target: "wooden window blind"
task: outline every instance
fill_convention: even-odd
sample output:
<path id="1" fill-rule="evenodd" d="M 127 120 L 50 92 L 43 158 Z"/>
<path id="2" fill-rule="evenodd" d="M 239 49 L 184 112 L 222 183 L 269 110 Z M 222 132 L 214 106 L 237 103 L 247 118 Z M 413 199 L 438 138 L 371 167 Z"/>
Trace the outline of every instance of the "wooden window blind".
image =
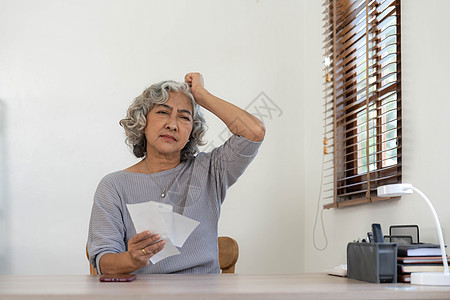
<path id="1" fill-rule="evenodd" d="M 324 198 L 334 199 L 324 208 L 339 207 L 383 200 L 377 197 L 376 188 L 381 185 L 401 182 L 402 171 L 401 124 L 401 75 L 400 0 L 324 0 L 324 26 L 325 78 L 324 141 L 325 147 L 323 184 Z"/>

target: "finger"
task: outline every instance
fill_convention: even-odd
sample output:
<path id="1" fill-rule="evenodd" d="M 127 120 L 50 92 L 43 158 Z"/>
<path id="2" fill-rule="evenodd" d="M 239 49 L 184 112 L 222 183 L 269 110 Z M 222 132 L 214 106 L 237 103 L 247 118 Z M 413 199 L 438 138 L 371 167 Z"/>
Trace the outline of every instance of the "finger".
<path id="1" fill-rule="evenodd" d="M 159 241 L 159 242 L 147 247 L 145 247 L 141 250 L 143 255 L 146 256 L 150 256 L 150 257 L 156 254 L 161 251 L 164 247 L 165 245 L 165 241 L 163 240 L 161 241 Z"/>
<path id="2" fill-rule="evenodd" d="M 198 84 L 202 85 L 202 87 L 204 83 L 203 76 L 202 77 L 201 73 L 191 73 L 192 77 L 190 78 L 192 78 L 192 82 Z"/>
<path id="3" fill-rule="evenodd" d="M 190 83 L 188 82 L 192 82 L 192 73 L 188 73 L 187 75 L 186 73 L 184 80 L 185 78 L 185 82 Z"/>
<path id="4" fill-rule="evenodd" d="M 162 238 L 160 236 L 159 234 L 155 234 L 133 245 L 132 248 L 141 251 L 141 249 L 145 248 L 153 244 Z"/>
<path id="5" fill-rule="evenodd" d="M 154 244 L 156 245 L 156 249 L 153 252 L 156 254 L 162 250 L 163 250 L 165 246 L 165 242 L 163 239 L 162 241 L 157 243 L 158 244 Z"/>
<path id="6" fill-rule="evenodd" d="M 132 237 L 129 241 L 130 244 L 136 244 L 144 240 L 149 238 L 152 234 L 151 231 L 146 231 L 139 233 Z"/>
<path id="7" fill-rule="evenodd" d="M 146 256 L 153 255 L 153 254 L 150 250 L 146 250 L 146 248 L 143 248 L 141 251 L 144 256 Z"/>
<path id="8" fill-rule="evenodd" d="M 191 73 L 191 77 L 192 81 L 195 81 L 199 79 L 200 77 L 200 73 Z"/>
<path id="9" fill-rule="evenodd" d="M 146 247 L 156 243 L 157 241 L 161 240 L 161 236 L 159 234 L 155 234 L 146 239 L 141 242 L 142 246 L 142 247 Z"/>

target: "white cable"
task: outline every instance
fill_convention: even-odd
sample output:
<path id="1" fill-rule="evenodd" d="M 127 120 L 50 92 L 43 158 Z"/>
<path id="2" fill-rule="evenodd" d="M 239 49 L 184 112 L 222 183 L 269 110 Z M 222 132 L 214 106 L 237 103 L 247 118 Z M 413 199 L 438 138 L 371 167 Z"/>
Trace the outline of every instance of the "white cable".
<path id="1" fill-rule="evenodd" d="M 323 251 L 327 248 L 328 242 L 325 229 L 324 227 L 323 216 L 323 211 L 324 209 L 322 208 L 320 216 L 321 222 L 322 231 L 324 236 L 325 241 L 325 245 L 323 247 L 319 248 L 316 243 L 315 234 L 318 220 L 318 216 L 320 208 L 320 203 L 322 196 L 323 175 L 324 163 L 324 159 L 325 155 L 323 152 L 322 157 L 321 177 L 319 195 L 317 203 L 317 208 L 316 213 L 313 230 L 313 244 L 315 249 L 319 251 Z"/>
<path id="2" fill-rule="evenodd" d="M 326 142 L 326 130 L 327 108 L 327 100 L 325 94 L 324 101 L 324 124 L 323 128 L 324 130 L 323 134 L 324 140 L 324 147 L 322 153 L 322 158 L 320 180 L 320 187 L 318 196 L 316 213 L 313 230 L 312 234 L 313 238 L 313 244 L 315 249 L 319 251 L 323 251 L 327 248 L 328 242 L 326 233 L 323 220 L 323 214 L 324 208 L 321 209 L 320 218 L 321 225 L 323 234 L 325 241 L 325 245 L 322 247 L 318 247 L 316 241 L 315 235 L 318 221 L 318 217 L 320 208 L 320 203 L 322 198 L 323 184 L 324 170 L 324 166 L 325 154 L 327 153 L 326 148 L 327 143 Z M 331 62 L 328 56 L 324 59 L 324 63 L 328 74 L 328 68 Z M 328 5 L 327 8 L 328 10 Z"/>

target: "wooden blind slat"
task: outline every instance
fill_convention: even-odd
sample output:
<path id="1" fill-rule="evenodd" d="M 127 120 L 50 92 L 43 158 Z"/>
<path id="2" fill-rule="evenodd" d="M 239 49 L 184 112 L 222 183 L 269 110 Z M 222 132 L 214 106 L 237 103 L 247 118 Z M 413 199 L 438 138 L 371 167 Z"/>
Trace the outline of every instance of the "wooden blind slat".
<path id="1" fill-rule="evenodd" d="M 350 126 L 347 128 L 345 128 L 345 132 L 342 132 L 347 136 L 344 138 L 340 140 L 344 143 L 345 143 L 345 148 L 340 148 L 345 150 L 347 148 L 357 145 L 362 141 L 366 141 L 366 138 L 362 138 L 356 141 L 357 142 L 350 143 L 347 141 L 351 140 L 355 140 L 358 136 L 362 136 L 361 135 L 360 133 L 351 134 L 352 132 L 357 131 L 363 126 L 365 126 L 363 123 L 362 125 L 358 125 Z M 396 130 L 396 128 L 392 128 L 384 131 L 380 131 L 380 128 L 384 128 L 382 127 L 385 126 L 389 123 L 394 122 L 398 122 L 402 119 L 399 118 L 395 119 L 391 120 L 393 121 L 386 122 L 379 125 L 371 126 L 370 125 L 369 130 L 379 131 L 379 132 L 376 136 L 378 137 L 389 132 Z"/>
<path id="2" fill-rule="evenodd" d="M 356 118 L 355 115 L 357 115 L 362 112 L 365 108 L 361 105 L 365 103 L 365 99 L 362 99 L 362 100 L 358 102 L 354 102 L 345 109 L 337 110 L 336 119 L 337 119 L 337 123 L 343 127 L 348 127 L 348 123 L 349 124 L 354 121 L 350 120 L 347 119 L 352 118 Z M 391 101 L 384 104 L 379 104 L 380 108 L 388 105 L 393 103 L 394 101 L 396 102 L 400 99 L 396 99 Z M 376 97 L 372 96 L 371 101 Z M 383 117 L 384 114 L 379 115 Z M 368 110 L 371 112 L 374 110 Z M 346 123 L 341 123 L 344 122 Z"/>
<path id="3" fill-rule="evenodd" d="M 337 28 L 337 32 L 341 31 L 345 27 L 353 20 L 357 17 L 357 15 L 361 13 L 361 11 L 365 9 L 366 4 L 366 0 L 361 0 L 357 1 L 342 1 L 345 2 L 350 5 L 345 5 L 341 8 L 344 8 L 338 10 L 338 15 L 335 17 L 338 24 Z"/>

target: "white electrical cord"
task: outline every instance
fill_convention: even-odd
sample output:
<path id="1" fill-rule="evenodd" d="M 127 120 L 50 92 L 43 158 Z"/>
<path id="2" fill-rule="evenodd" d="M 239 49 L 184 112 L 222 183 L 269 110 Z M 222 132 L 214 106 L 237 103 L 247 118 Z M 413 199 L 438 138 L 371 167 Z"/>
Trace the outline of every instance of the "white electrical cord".
<path id="1" fill-rule="evenodd" d="M 324 161 L 325 154 L 323 152 L 322 154 L 322 158 L 321 177 L 319 195 L 317 203 L 317 207 L 313 231 L 313 244 L 315 249 L 319 251 L 323 251 L 327 248 L 328 242 L 325 229 L 324 226 L 323 217 L 323 213 L 324 209 L 322 208 L 320 216 L 322 230 L 324 237 L 325 241 L 325 245 L 322 247 L 318 247 L 316 242 L 315 235 L 318 220 L 318 216 L 320 208 L 320 203 L 322 196 L 323 177 Z"/>
<path id="2" fill-rule="evenodd" d="M 312 234 L 313 238 L 313 244 L 315 249 L 319 251 L 323 251 L 327 248 L 328 242 L 323 220 L 323 213 L 324 209 L 322 208 L 320 215 L 320 218 L 322 230 L 325 241 L 325 245 L 322 247 L 317 247 L 316 239 L 315 235 L 318 221 L 318 217 L 320 208 L 320 203 L 322 198 L 323 184 L 324 170 L 324 166 L 325 154 L 328 154 L 327 147 L 326 129 L 327 111 L 327 100 L 325 95 L 324 100 L 325 100 L 324 107 L 324 124 L 323 128 L 324 130 L 323 134 L 324 140 L 324 147 L 322 152 L 322 156 L 320 188 L 317 202 L 317 206 L 315 220 Z M 328 68 L 331 63 L 330 57 L 325 57 L 324 62 L 327 73 L 325 77 L 326 82 L 329 81 L 329 77 Z"/>

